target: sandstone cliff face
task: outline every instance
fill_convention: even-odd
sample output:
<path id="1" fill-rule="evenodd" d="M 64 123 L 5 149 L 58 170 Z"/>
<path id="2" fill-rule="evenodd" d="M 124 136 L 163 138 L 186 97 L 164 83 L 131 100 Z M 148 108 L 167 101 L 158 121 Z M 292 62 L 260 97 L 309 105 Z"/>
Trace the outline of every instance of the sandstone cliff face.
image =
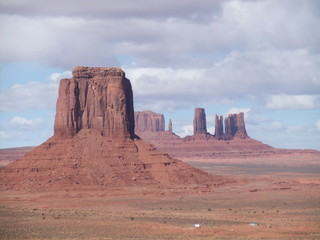
<path id="1" fill-rule="evenodd" d="M 153 132 L 164 131 L 165 129 L 165 124 L 164 115 L 162 114 L 158 114 L 154 112 L 150 111 L 143 111 L 141 112 L 135 112 L 135 131 L 138 132 L 144 132 L 148 131 Z"/>
<path id="2" fill-rule="evenodd" d="M 134 120 L 133 97 L 131 85 L 129 80 L 125 78 L 125 74 L 120 68 L 86 67 L 76 67 L 72 73 L 74 78 L 68 79 L 62 79 L 60 83 L 59 92 L 59 96 L 57 101 L 56 114 L 54 128 L 54 135 L 58 137 L 73 137 L 82 129 L 94 129 L 104 136 L 121 137 L 134 137 Z"/>
<path id="3" fill-rule="evenodd" d="M 193 123 L 194 135 L 201 134 L 207 134 L 206 118 L 205 109 L 203 108 L 196 108 L 195 110 Z"/>

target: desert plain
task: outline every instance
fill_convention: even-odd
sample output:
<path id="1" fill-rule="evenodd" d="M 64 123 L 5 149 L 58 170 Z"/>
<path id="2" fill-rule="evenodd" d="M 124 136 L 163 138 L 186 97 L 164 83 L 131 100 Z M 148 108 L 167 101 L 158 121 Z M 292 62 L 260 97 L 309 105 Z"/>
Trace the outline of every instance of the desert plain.
<path id="1" fill-rule="evenodd" d="M 207 191 L 196 189 L 187 192 L 183 189 L 161 189 L 137 187 L 126 188 L 122 187 L 104 190 L 87 189 L 77 190 L 51 190 L 39 192 L 25 191 L 2 191 L 0 197 L 0 239 L 7 239 L 287 239 L 320 239 L 320 180 L 318 158 L 318 154 L 286 154 L 288 155 L 213 159 L 186 158 L 181 160 L 214 175 L 221 175 L 228 179 L 225 184 L 218 186 Z"/>

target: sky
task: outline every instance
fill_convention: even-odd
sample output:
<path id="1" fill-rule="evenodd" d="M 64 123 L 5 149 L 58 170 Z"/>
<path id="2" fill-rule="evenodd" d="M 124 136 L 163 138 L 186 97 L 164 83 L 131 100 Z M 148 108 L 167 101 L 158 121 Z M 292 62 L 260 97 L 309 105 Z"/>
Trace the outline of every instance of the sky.
<path id="1" fill-rule="evenodd" d="M 59 82 L 61 78 L 71 77 L 71 71 L 76 66 L 88 66 L 121 67 L 131 81 L 134 93 L 134 106 L 136 111 L 149 110 L 164 114 L 167 122 L 171 117 L 174 132 L 181 136 L 193 134 L 192 127 L 194 108 L 205 107 L 208 131 L 214 134 L 214 115 L 244 112 L 247 131 L 250 137 L 278 148 L 320 149 L 320 1 L 316 0 L 166 0 L 159 1 L 143 0 L 90 0 L 55 0 L 13 0 L 0 1 L 0 148 L 39 145 L 53 135 L 53 127 Z"/>

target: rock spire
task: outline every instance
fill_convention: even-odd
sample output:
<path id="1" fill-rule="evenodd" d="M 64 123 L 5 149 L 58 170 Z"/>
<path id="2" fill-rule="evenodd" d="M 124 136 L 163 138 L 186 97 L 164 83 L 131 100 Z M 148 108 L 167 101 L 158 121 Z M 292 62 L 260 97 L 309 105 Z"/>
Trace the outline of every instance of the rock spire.
<path id="1" fill-rule="evenodd" d="M 169 119 L 168 127 L 168 131 L 170 132 L 174 131 L 172 129 L 172 121 L 173 120 Z"/>
<path id="2" fill-rule="evenodd" d="M 220 118 L 217 114 L 215 117 L 215 132 L 214 137 L 215 135 L 216 139 L 223 139 L 224 132 L 223 129 L 223 116 L 220 116 Z"/>
<path id="3" fill-rule="evenodd" d="M 201 134 L 207 134 L 206 118 L 205 109 L 203 108 L 196 108 L 195 110 L 193 123 L 194 135 Z"/>

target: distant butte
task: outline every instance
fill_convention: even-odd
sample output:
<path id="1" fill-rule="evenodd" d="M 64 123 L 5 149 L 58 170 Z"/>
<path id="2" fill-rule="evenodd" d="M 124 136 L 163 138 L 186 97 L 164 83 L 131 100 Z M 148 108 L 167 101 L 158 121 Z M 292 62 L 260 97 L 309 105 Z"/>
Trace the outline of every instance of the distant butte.
<path id="1" fill-rule="evenodd" d="M 85 67 L 76 67 L 73 71 L 73 77 L 69 79 L 61 79 L 54 126 L 54 136 L 39 146 L 29 152 L 23 157 L 4 168 L 0 169 L 0 186 L 2 190 L 21 190 L 40 191 L 54 189 L 105 189 L 138 187 L 142 188 L 163 189 L 173 189 L 183 191 L 202 188 L 206 191 L 214 186 L 222 184 L 226 181 L 221 177 L 215 177 L 158 151 L 154 146 L 139 139 L 134 132 L 135 120 L 133 105 L 133 95 L 130 81 L 125 77 L 125 73 L 119 68 Z M 137 113 L 136 118 L 138 129 L 164 131 L 164 117 L 150 113 Z"/>
<path id="2" fill-rule="evenodd" d="M 201 108 L 196 108 L 195 110 L 193 123 L 194 133 L 192 136 L 188 136 L 181 138 L 174 133 L 172 129 L 173 128 L 172 121 L 168 131 L 137 131 L 136 134 L 146 141 L 154 144 L 160 151 L 167 152 L 170 156 L 187 161 L 197 161 L 196 159 L 202 159 L 206 158 L 217 159 L 247 157 L 260 157 L 278 154 L 305 153 L 318 154 L 318 151 L 311 150 L 278 149 L 251 138 L 248 136 L 245 125 L 244 113 L 230 114 L 225 117 L 216 115 L 214 124 L 215 126 L 215 133 L 211 134 L 207 132 L 207 127 L 205 109 Z M 145 111 L 146 114 L 151 111 Z M 152 115 L 156 115 L 156 113 L 152 113 Z M 139 129 L 143 129 L 142 125 Z"/>

